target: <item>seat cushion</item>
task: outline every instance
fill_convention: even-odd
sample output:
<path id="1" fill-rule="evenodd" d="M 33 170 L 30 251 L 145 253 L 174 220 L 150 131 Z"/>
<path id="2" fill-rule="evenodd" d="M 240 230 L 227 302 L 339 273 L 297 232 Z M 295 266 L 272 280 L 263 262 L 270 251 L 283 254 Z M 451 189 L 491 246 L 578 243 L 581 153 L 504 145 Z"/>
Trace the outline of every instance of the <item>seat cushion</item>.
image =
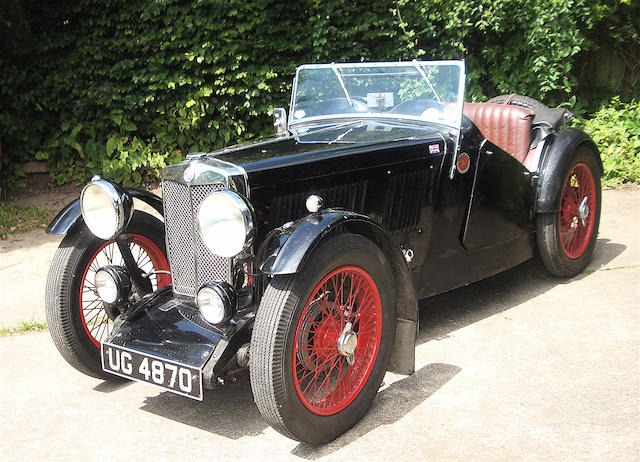
<path id="1" fill-rule="evenodd" d="M 529 151 L 532 121 L 535 114 L 533 110 L 519 106 L 489 103 L 464 103 L 464 113 L 478 128 L 485 138 L 517 159 L 524 164 L 526 158 Z"/>

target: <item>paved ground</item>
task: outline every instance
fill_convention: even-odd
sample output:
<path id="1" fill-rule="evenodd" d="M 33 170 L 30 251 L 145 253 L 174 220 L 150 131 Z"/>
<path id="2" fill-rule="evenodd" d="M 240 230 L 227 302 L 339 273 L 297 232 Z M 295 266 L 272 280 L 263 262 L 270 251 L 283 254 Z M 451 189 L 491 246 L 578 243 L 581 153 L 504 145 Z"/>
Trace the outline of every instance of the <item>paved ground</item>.
<path id="1" fill-rule="evenodd" d="M 50 264 L 63 236 L 45 234 L 43 230 L 35 230 L 12 236 L 6 240 L 0 240 L 0 289 L 2 293 L 0 300 L 0 327 L 14 327 L 23 321 L 45 321 L 44 299 L 47 274 Z M 18 204 L 32 205 L 59 210 L 79 196 L 80 188 L 60 194 L 56 194 L 54 199 L 49 198 L 46 194 L 39 194 L 35 197 L 24 197 Z M 152 214 L 157 213 L 145 204 L 136 200 L 135 207 Z"/>
<path id="2" fill-rule="evenodd" d="M 388 374 L 370 412 L 355 428 L 331 444 L 319 447 L 299 444 L 279 435 L 264 423 L 253 404 L 248 377 L 206 393 L 203 404 L 138 383 L 116 386 L 78 374 L 60 358 L 46 332 L 0 338 L 0 458 L 4 460 L 192 460 L 203 458 L 226 460 L 264 459 L 283 460 L 540 460 L 640 460 L 640 245 L 637 236 L 640 226 L 640 190 L 636 188 L 604 192 L 602 225 L 593 261 L 588 271 L 567 282 L 549 277 L 539 262 L 531 261 L 496 277 L 423 302 L 417 352 L 417 373 L 407 378 Z M 42 293 L 47 268 L 57 244 L 55 239 L 43 240 L 41 234 L 0 242 L 1 320 L 42 317 Z"/>

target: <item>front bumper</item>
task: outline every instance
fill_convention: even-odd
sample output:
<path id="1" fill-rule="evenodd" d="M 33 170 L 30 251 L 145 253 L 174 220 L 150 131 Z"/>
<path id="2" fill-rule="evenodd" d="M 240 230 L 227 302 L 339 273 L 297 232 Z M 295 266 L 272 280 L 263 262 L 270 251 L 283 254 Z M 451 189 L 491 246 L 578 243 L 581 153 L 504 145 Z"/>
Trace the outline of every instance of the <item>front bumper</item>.
<path id="1" fill-rule="evenodd" d="M 239 311 L 224 329 L 211 326 L 201 316 L 196 306 L 186 298 L 176 297 L 169 286 L 144 297 L 124 315 L 119 316 L 115 321 L 112 333 L 104 342 L 137 352 L 188 365 L 201 370 L 203 374 L 203 384 L 205 388 L 213 388 L 218 377 L 223 377 L 229 368 L 234 368 L 235 364 L 229 364 L 240 346 L 250 341 L 250 329 L 253 323 L 254 311 L 251 307 Z"/>

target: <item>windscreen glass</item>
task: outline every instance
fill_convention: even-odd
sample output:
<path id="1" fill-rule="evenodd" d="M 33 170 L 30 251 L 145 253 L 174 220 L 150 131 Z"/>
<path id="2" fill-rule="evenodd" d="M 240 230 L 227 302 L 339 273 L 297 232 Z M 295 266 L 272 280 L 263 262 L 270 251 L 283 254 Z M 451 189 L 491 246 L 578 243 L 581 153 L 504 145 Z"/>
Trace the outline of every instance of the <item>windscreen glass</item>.
<path id="1" fill-rule="evenodd" d="M 410 120 L 427 124 L 433 124 L 458 130 L 461 122 L 464 82 L 464 63 L 457 61 L 412 62 L 307 65 L 298 67 L 289 119 L 289 128 L 295 132 L 297 127 L 306 127 L 310 125 L 357 119 Z"/>

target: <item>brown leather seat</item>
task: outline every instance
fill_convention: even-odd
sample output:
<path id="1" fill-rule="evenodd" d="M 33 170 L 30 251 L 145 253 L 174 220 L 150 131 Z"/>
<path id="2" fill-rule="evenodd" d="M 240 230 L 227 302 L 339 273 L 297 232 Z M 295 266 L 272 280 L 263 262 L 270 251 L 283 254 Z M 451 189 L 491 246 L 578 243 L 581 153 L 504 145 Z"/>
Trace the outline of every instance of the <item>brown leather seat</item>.
<path id="1" fill-rule="evenodd" d="M 524 164 L 529 153 L 532 120 L 535 114 L 533 110 L 517 106 L 491 103 L 464 103 L 464 113 L 479 129 L 485 138 L 517 159 Z"/>

